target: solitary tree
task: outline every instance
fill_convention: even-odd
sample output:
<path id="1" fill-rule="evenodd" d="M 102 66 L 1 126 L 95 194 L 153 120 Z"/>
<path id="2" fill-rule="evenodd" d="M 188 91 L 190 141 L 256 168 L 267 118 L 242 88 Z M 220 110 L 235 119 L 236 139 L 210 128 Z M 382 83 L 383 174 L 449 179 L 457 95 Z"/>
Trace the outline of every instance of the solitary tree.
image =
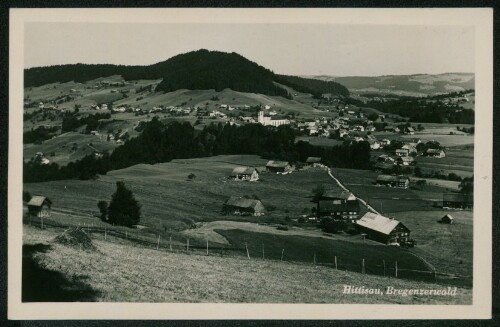
<path id="1" fill-rule="evenodd" d="M 106 221 L 107 219 L 107 215 L 108 209 L 107 202 L 105 201 L 100 201 L 97 203 L 97 207 L 99 208 L 101 214 L 100 218 L 102 219 L 100 220 Z"/>
<path id="2" fill-rule="evenodd" d="M 314 188 L 312 190 L 313 197 L 312 201 L 315 202 L 319 202 L 319 201 L 323 195 L 325 191 L 325 189 L 323 185 L 321 183 Z"/>
<path id="3" fill-rule="evenodd" d="M 117 187 L 116 192 L 112 196 L 112 198 L 108 208 L 108 222 L 119 225 L 130 226 L 138 224 L 141 214 L 140 212 L 141 206 L 135 198 L 132 192 L 126 188 L 123 182 L 119 181 L 116 183 Z"/>

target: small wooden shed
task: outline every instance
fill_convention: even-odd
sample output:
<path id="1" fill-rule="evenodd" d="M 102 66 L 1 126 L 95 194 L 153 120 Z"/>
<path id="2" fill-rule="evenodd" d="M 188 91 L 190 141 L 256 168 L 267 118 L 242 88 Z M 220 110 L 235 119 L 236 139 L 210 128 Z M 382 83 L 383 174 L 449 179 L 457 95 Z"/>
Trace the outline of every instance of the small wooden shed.
<path id="1" fill-rule="evenodd" d="M 448 224 L 452 224 L 454 220 L 454 218 L 449 214 L 447 214 L 441 218 L 441 223 Z"/>
<path id="2" fill-rule="evenodd" d="M 42 218 L 50 217 L 50 212 L 52 203 L 50 199 L 46 197 L 42 196 L 33 196 L 30 200 L 27 205 L 28 207 L 28 211 L 30 215 Z"/>

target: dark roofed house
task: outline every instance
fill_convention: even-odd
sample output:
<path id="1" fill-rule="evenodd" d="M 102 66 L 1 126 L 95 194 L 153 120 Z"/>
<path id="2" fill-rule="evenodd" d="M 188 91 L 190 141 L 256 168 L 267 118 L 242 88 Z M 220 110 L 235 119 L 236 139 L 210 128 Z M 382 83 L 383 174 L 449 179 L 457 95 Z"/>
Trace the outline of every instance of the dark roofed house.
<path id="1" fill-rule="evenodd" d="M 382 174 L 378 176 L 376 180 L 376 184 L 388 186 L 393 187 L 404 188 L 408 188 L 410 183 L 409 177 L 401 175 L 397 176 L 393 175 L 386 175 Z"/>
<path id="2" fill-rule="evenodd" d="M 306 164 L 311 166 L 314 167 L 322 166 L 321 161 L 321 157 L 308 157 L 306 160 Z"/>
<path id="3" fill-rule="evenodd" d="M 323 217 L 331 217 L 335 219 L 341 219 L 346 220 L 351 222 L 355 222 L 358 218 L 360 207 L 359 202 L 356 198 L 355 200 L 349 200 L 345 201 L 337 200 L 321 200 L 318 202 L 317 211 L 318 216 Z"/>
<path id="4" fill-rule="evenodd" d="M 50 211 L 52 203 L 50 199 L 46 197 L 42 196 L 33 196 L 30 200 L 27 205 L 28 207 L 28 211 L 30 215 L 42 218 L 46 217 L 50 217 Z"/>
<path id="5" fill-rule="evenodd" d="M 327 190 L 322 194 L 322 199 L 339 200 L 345 201 L 349 201 L 356 200 L 356 198 L 353 193 L 343 190 Z"/>
<path id="6" fill-rule="evenodd" d="M 409 150 L 407 149 L 402 148 L 400 149 L 396 149 L 395 154 L 398 156 L 404 157 L 409 156 Z"/>
<path id="7" fill-rule="evenodd" d="M 230 176 L 236 180 L 245 181 L 257 181 L 259 178 L 259 173 L 257 169 L 252 167 L 248 167 L 240 166 L 242 167 L 238 167 L 234 168 Z"/>
<path id="8" fill-rule="evenodd" d="M 447 194 L 443 194 L 443 207 L 454 208 L 466 209 L 473 208 L 473 196 L 471 195 L 462 194 L 458 193 L 445 193 Z"/>
<path id="9" fill-rule="evenodd" d="M 444 151 L 440 149 L 427 149 L 426 153 L 425 153 L 427 156 L 439 158 L 444 158 L 446 155 Z"/>
<path id="10" fill-rule="evenodd" d="M 441 223 L 450 224 L 452 224 L 454 220 L 454 218 L 449 214 L 447 214 L 441 218 Z"/>
<path id="11" fill-rule="evenodd" d="M 264 215 L 266 210 L 264 206 L 260 200 L 243 197 L 232 196 L 228 199 L 224 205 L 223 212 L 239 215 L 250 215 L 259 216 Z"/>
<path id="12" fill-rule="evenodd" d="M 410 231 L 407 227 L 397 220 L 370 212 L 368 212 L 356 222 L 356 226 L 359 231 L 367 234 L 367 238 L 386 244 L 397 243 L 404 243 L 410 240 Z"/>
<path id="13" fill-rule="evenodd" d="M 266 168 L 269 172 L 280 173 L 286 173 L 290 172 L 292 168 L 291 168 L 290 164 L 286 161 L 277 161 L 271 160 L 267 162 Z"/>

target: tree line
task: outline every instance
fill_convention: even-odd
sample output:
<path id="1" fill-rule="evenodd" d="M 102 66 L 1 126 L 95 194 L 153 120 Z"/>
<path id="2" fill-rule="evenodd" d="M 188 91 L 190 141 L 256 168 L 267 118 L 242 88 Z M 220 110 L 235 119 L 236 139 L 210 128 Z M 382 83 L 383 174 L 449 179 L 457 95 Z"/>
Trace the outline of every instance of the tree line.
<path id="1" fill-rule="evenodd" d="M 364 169 L 370 169 L 370 148 L 368 142 L 354 142 L 332 147 L 323 147 L 315 146 L 303 141 L 295 142 L 296 132 L 289 126 L 281 126 L 277 128 L 263 126 L 259 124 L 251 124 L 240 126 L 225 124 L 212 124 L 204 127 L 203 131 L 196 131 L 192 125 L 186 122 L 182 123 L 175 121 L 165 125 L 156 118 L 146 124 L 142 132 L 138 137 L 128 140 L 111 153 L 104 153 L 101 159 L 92 154 L 62 167 L 54 163 L 43 165 L 33 160 L 24 163 L 24 182 L 39 182 L 51 180 L 72 179 L 93 179 L 99 174 L 105 174 L 109 171 L 124 168 L 141 163 L 152 164 L 163 162 L 168 162 L 174 159 L 182 159 L 232 154 L 255 154 L 267 159 L 284 160 L 292 162 L 304 162 L 309 156 L 317 156 L 322 157 L 325 164 L 337 167 Z"/>
<path id="2" fill-rule="evenodd" d="M 441 102 L 442 101 L 429 102 L 424 98 L 414 98 L 408 97 L 399 99 L 389 100 L 384 102 L 374 101 L 363 102 L 352 98 L 347 99 L 346 102 L 360 107 L 366 107 L 373 108 L 385 113 L 396 114 L 404 117 L 408 117 L 410 122 L 442 123 L 461 124 L 474 124 L 474 110 L 461 108 L 457 105 L 452 106 L 448 106 Z"/>
<path id="3" fill-rule="evenodd" d="M 297 87 L 299 91 L 315 94 L 328 93 L 339 94 L 347 96 L 349 93 L 346 88 L 337 83 L 274 74 L 271 70 L 265 68 L 251 61 L 236 53 L 227 53 L 202 49 L 200 50 L 178 55 L 162 62 L 147 66 L 131 66 L 100 64 L 96 65 L 83 64 L 61 65 L 46 67 L 37 67 L 24 70 L 25 87 L 32 87 L 58 82 L 63 83 L 73 81 L 83 83 L 101 77 L 120 75 L 127 81 L 143 79 L 148 80 L 162 79 L 155 89 L 156 92 L 169 92 L 181 89 L 196 89 L 221 91 L 227 88 L 237 91 L 264 94 L 274 96 L 280 96 L 291 99 L 291 94 L 284 88 L 276 84 L 276 82 L 292 87 Z"/>

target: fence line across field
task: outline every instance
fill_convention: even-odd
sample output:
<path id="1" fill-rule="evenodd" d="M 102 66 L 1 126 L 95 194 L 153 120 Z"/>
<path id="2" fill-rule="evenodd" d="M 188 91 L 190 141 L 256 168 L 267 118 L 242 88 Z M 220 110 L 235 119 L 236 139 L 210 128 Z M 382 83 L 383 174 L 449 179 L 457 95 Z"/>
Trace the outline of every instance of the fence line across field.
<path id="1" fill-rule="evenodd" d="M 275 259 L 265 255 L 265 245 L 262 243 L 262 255 L 252 256 L 246 241 L 243 248 L 235 246 L 209 246 L 209 242 L 206 238 L 206 245 L 200 245 L 190 244 L 189 238 L 185 238 L 184 244 L 178 241 L 174 243 L 170 235 L 168 244 L 162 243 L 160 234 L 151 234 L 151 238 L 147 238 L 143 235 L 137 233 L 129 233 L 126 227 L 114 226 L 111 230 L 107 224 L 103 222 L 89 224 L 87 222 L 83 225 L 79 224 L 79 227 L 90 235 L 95 234 L 103 235 L 103 241 L 110 241 L 110 236 L 141 245 L 147 248 L 176 253 L 201 254 L 219 256 L 231 256 L 231 253 L 239 253 L 238 257 L 246 256 L 248 260 L 271 261 L 281 261 L 294 264 L 332 267 L 336 270 L 341 270 L 357 272 L 364 274 L 377 275 L 397 278 L 402 277 L 401 273 L 408 272 L 426 275 L 433 275 L 437 284 L 439 276 L 451 279 L 471 279 L 473 276 L 466 276 L 435 271 L 434 266 L 432 270 L 421 270 L 402 268 L 396 261 L 392 267 L 386 265 L 386 260 L 382 260 L 379 264 L 367 264 L 364 258 L 357 264 L 343 262 L 341 257 L 335 254 L 333 262 L 325 262 L 317 260 L 316 252 L 312 252 L 310 264 L 304 261 L 291 260 L 285 256 L 286 251 L 285 248 L 281 248 L 281 256 Z M 49 226 L 59 228 L 78 227 L 63 224 L 47 219 L 38 221 L 30 218 L 29 224 L 44 229 Z M 374 273 L 372 268 L 383 269 L 383 275 Z M 415 278 L 402 278 L 415 280 Z M 366 272 L 371 269 L 371 273 Z"/>

